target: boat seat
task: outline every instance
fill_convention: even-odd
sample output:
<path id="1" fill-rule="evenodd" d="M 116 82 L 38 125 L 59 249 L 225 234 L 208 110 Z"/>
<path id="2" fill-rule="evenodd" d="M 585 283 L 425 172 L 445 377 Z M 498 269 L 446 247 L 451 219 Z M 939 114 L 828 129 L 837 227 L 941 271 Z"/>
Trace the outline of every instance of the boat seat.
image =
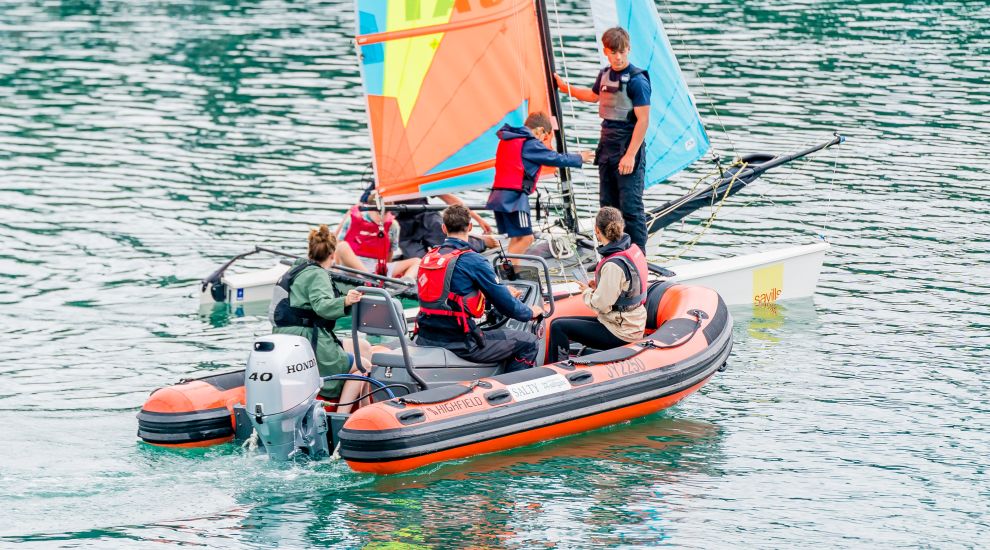
<path id="1" fill-rule="evenodd" d="M 481 369 L 498 367 L 499 363 L 477 363 L 461 358 L 446 348 L 438 347 L 419 346 L 410 343 L 407 348 L 410 358 L 417 368 L 435 368 L 439 367 L 462 368 L 474 368 Z M 379 352 L 372 355 L 371 361 L 374 365 L 397 368 L 405 368 L 405 362 L 403 355 L 400 351 L 396 353 Z"/>
<path id="2" fill-rule="evenodd" d="M 648 335 L 657 330 L 662 323 L 660 321 L 661 308 L 660 307 L 662 299 L 666 291 L 677 283 L 665 281 L 654 281 L 649 286 L 647 292 L 647 299 L 645 305 L 647 316 L 645 332 Z"/>
<path id="3" fill-rule="evenodd" d="M 373 377 L 393 384 L 404 385 L 408 388 L 406 394 L 501 374 L 502 368 L 500 363 L 475 363 L 461 358 L 443 347 L 417 346 L 409 340 L 401 303 L 382 289 L 362 287 L 364 295 L 360 301 L 352 307 L 352 335 L 356 360 L 361 361 L 358 333 L 398 338 L 398 346 L 391 351 L 374 353 L 371 357 Z"/>

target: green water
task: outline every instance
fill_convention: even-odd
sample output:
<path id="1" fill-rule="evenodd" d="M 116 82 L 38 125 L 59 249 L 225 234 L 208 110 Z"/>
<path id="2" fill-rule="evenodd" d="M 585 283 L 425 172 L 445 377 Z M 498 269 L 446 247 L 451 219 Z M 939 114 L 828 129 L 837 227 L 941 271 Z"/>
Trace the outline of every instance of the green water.
<path id="1" fill-rule="evenodd" d="M 351 2 L 79 0 L 0 3 L 0 349 L 0 547 L 379 547 L 654 547 L 980 547 L 990 540 L 989 409 L 986 366 L 990 359 L 990 191 L 984 171 L 990 156 L 990 6 L 984 1 L 664 1 L 659 7 L 717 149 L 723 156 L 758 151 L 789 152 L 843 132 L 849 144 L 767 177 L 730 200 L 715 225 L 684 258 L 707 258 L 809 242 L 822 233 L 833 243 L 816 297 L 766 310 L 734 309 L 736 342 L 729 369 L 675 409 L 634 423 L 545 444 L 384 478 L 355 474 L 339 461 L 281 467 L 230 446 L 175 454 L 137 444 L 135 413 L 151 390 L 193 373 L 241 366 L 253 337 L 270 330 L 261 315 L 198 311 L 197 281 L 229 257 L 263 243 L 300 253 L 307 226 L 336 222 L 369 174 L 368 141 L 351 37 Z M 590 82 L 599 63 L 584 3 L 551 3 L 551 22 L 567 46 L 557 60 L 575 78 Z M 572 138 L 586 144 L 596 136 L 594 110 L 579 105 L 568 123 Z M 673 182 L 648 191 L 654 205 L 684 189 L 706 166 L 701 163 Z M 700 230 L 696 220 L 670 228 L 659 252 L 669 253 Z M 591 208 L 595 189 L 585 185 L 583 207 Z"/>

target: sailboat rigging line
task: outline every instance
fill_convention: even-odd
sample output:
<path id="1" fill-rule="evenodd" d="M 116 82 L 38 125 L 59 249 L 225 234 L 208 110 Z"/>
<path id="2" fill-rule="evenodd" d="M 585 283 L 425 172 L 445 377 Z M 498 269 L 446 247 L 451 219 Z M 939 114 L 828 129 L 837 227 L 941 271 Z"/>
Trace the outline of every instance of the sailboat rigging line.
<path id="1" fill-rule="evenodd" d="M 702 189 L 698 189 L 698 186 L 704 181 L 715 176 L 716 172 L 714 171 L 704 175 L 698 179 L 686 195 L 682 196 L 677 202 L 671 204 L 665 209 L 651 212 L 647 223 L 648 227 L 654 220 L 668 215 L 685 204 L 693 200 L 702 194 L 716 188 L 722 182 L 721 178 L 713 181 Z M 738 161 L 729 166 L 731 167 L 740 166 L 744 164 Z"/>
<path id="2" fill-rule="evenodd" d="M 715 105 L 715 102 L 712 96 L 708 91 L 700 72 L 699 70 L 697 76 L 698 81 L 701 85 L 704 94 L 709 103 L 709 105 L 716 118 L 725 138 L 729 143 L 733 155 L 738 157 L 737 149 L 721 118 Z M 691 55 L 690 50 L 682 39 L 678 38 L 678 40 L 688 58 L 693 66 L 699 67 Z M 669 18 L 672 27 L 677 27 L 674 23 L 674 16 L 670 8 L 669 2 L 665 0 L 661 2 Z M 711 137 L 709 134 L 709 140 L 711 143 Z M 713 143 L 712 149 L 716 149 Z"/>
<path id="3" fill-rule="evenodd" d="M 539 20 L 538 28 L 540 35 L 540 42 L 544 59 L 545 77 L 549 99 L 550 115 L 558 121 L 558 126 L 556 134 L 557 152 L 562 153 L 567 153 L 566 139 L 561 114 L 560 99 L 553 75 L 555 71 L 555 65 L 553 53 L 551 49 L 552 42 L 547 14 L 546 0 L 536 0 L 537 13 Z M 565 167 L 559 168 L 561 193 L 564 204 L 564 222 L 567 229 L 575 234 L 579 232 L 578 212 L 569 169 Z"/>
<path id="4" fill-rule="evenodd" d="M 666 261 L 673 261 L 679 258 L 685 253 L 695 246 L 696 244 L 711 226 L 714 222 L 720 210 L 729 196 L 732 188 L 740 173 L 746 169 L 748 163 L 743 163 L 740 169 L 735 172 L 716 207 L 715 204 L 715 197 L 713 194 L 711 205 L 715 208 L 703 225 L 702 229 L 688 242 L 669 256 L 661 256 Z"/>
<path id="5" fill-rule="evenodd" d="M 837 170 L 837 166 L 839 155 L 839 148 L 834 149 L 833 168 L 829 184 L 829 189 L 827 193 L 827 205 L 825 211 L 825 216 L 823 221 L 821 237 L 823 240 L 827 240 L 826 233 L 832 206 L 832 196 L 834 192 L 835 182 Z M 842 137 L 837 133 L 833 133 L 838 138 Z M 840 144 L 845 140 L 843 139 L 838 142 Z"/>
<path id="6" fill-rule="evenodd" d="M 518 86 L 519 93 L 517 97 L 526 97 L 525 85 L 529 80 L 525 78 L 526 64 L 520 48 L 514 48 L 513 51 L 516 59 L 515 68 L 517 69 L 516 82 Z M 512 16 L 512 24 L 514 28 L 518 28 L 521 15 L 521 10 L 514 12 Z M 524 2 L 528 2 L 532 0 L 524 0 Z"/>
<path id="7" fill-rule="evenodd" d="M 554 13 L 555 27 L 557 34 L 562 69 L 565 81 L 570 82 L 569 70 L 568 69 L 566 53 L 563 40 L 563 36 L 558 7 L 557 0 L 552 0 Z M 569 117 L 576 126 L 578 120 L 576 111 L 574 107 L 574 99 L 569 97 L 568 105 Z M 575 135 L 575 142 L 580 150 L 582 144 L 580 135 Z M 582 165 L 582 173 L 585 169 L 583 163 Z M 554 89 L 556 89 L 556 82 L 554 82 Z"/>

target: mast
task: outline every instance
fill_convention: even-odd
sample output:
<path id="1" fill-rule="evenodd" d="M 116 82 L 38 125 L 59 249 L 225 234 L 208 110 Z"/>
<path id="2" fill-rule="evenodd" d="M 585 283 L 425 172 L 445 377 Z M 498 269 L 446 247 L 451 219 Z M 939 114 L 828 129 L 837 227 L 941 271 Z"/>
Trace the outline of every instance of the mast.
<path id="1" fill-rule="evenodd" d="M 563 120 L 558 91 L 553 76 L 555 69 L 554 59 L 545 0 L 535 0 L 536 9 L 539 19 L 539 27 L 542 50 L 546 72 L 545 76 L 550 102 L 550 114 L 558 123 L 556 135 L 556 145 L 558 153 L 567 153 L 564 133 Z M 562 197 L 565 206 L 564 213 L 564 222 L 565 228 L 573 233 L 578 233 L 578 218 L 575 197 L 568 167 L 560 167 L 560 172 L 562 191 Z"/>

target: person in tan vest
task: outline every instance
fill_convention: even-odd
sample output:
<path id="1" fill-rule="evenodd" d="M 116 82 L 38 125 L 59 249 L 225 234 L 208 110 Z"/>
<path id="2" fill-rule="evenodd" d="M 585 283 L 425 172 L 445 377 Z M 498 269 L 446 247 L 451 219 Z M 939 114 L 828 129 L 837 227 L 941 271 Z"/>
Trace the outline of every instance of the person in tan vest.
<path id="1" fill-rule="evenodd" d="M 549 346 L 545 364 L 568 359 L 571 341 L 575 341 L 598 350 L 607 350 L 641 339 L 645 329 L 647 314 L 645 307 L 648 271 L 645 254 L 624 232 L 624 220 L 621 212 L 614 207 L 603 207 L 596 216 L 595 234 L 601 246 L 597 249 L 602 258 L 596 268 L 595 279 L 587 285 L 580 283 L 584 303 L 595 312 L 597 316 L 562 317 L 554 320 L 549 327 Z"/>

